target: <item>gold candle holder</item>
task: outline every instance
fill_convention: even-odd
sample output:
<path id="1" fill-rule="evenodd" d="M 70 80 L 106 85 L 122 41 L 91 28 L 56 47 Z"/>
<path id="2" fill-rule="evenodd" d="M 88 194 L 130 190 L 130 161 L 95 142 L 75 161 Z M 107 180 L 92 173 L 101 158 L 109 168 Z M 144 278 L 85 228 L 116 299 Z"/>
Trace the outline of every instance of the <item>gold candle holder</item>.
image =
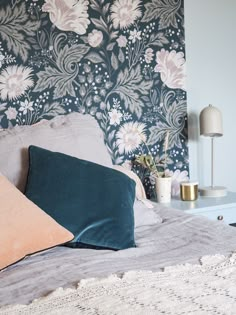
<path id="1" fill-rule="evenodd" d="M 186 201 L 193 201 L 197 199 L 198 197 L 198 182 L 182 182 L 180 185 L 180 194 L 181 200 Z"/>

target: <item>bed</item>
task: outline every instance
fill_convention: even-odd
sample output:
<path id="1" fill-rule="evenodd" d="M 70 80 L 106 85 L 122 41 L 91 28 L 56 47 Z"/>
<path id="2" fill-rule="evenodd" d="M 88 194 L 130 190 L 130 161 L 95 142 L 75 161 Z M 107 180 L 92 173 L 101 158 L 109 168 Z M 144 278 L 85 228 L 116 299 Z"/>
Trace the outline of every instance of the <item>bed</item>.
<path id="1" fill-rule="evenodd" d="M 135 200 L 133 205 L 135 246 L 130 246 L 121 250 L 82 248 L 73 248 L 65 246 L 57 246 L 34 253 L 2 269 L 0 273 L 0 314 L 176 314 L 234 314 L 236 302 L 235 276 L 236 272 L 235 250 L 236 246 L 236 229 L 221 222 L 214 222 L 202 217 L 188 215 L 180 211 L 162 206 L 156 203 L 145 200 L 140 182 L 136 181 Z M 109 168 L 113 167 L 104 146 L 101 133 L 93 118 L 75 113 L 64 117 L 60 117 L 32 126 L 23 126 L 0 132 L 0 162 L 1 172 L 22 192 L 26 184 L 29 161 L 28 156 L 28 146 L 39 146 L 52 151 L 61 152 Z M 88 140 L 91 145 L 87 146 Z"/>

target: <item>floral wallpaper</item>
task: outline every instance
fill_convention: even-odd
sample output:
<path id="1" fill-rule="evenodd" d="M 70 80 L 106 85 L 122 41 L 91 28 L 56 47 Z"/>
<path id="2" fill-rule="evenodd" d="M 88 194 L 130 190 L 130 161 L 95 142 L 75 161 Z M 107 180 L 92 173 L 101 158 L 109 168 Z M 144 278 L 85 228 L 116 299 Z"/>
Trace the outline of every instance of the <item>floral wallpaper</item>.
<path id="1" fill-rule="evenodd" d="M 187 118 L 185 73 L 184 19 L 183 0 L 26 0 L 1 0 L 0 7 L 0 128 L 10 128 L 16 125 L 33 124 L 42 119 L 50 119 L 56 116 L 76 111 L 94 116 L 103 130 L 105 142 L 114 162 L 118 164 L 127 164 L 137 155 L 151 151 L 157 161 L 162 158 L 165 135 L 169 131 L 169 141 L 167 167 L 166 172 L 173 176 L 172 194 L 178 193 L 178 183 L 188 177 Z M 152 177 L 136 169 L 147 187 L 153 188 L 153 181 Z"/>

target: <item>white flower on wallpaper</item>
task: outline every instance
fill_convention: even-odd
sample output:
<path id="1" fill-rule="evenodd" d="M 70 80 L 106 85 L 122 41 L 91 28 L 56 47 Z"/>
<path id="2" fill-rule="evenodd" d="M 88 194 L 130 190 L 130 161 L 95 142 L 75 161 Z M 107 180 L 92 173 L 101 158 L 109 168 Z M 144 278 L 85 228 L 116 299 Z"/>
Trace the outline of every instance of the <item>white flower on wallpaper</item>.
<path id="1" fill-rule="evenodd" d="M 127 28 L 133 24 L 139 18 L 141 18 L 142 14 L 140 7 L 141 1 L 139 0 L 116 0 L 112 6 L 111 7 L 111 20 L 112 18 L 114 28 L 118 29 L 119 28 L 124 29 L 122 28 Z"/>
<path id="2" fill-rule="evenodd" d="M 147 64 L 148 62 L 148 64 L 152 62 L 153 58 L 154 55 L 153 50 L 152 48 L 148 48 L 145 50 L 145 54 L 144 57 Z"/>
<path id="3" fill-rule="evenodd" d="M 2 100 L 12 100 L 16 99 L 24 94 L 29 88 L 33 87 L 34 83 L 33 78 L 32 80 L 33 69 L 32 69 L 28 67 L 13 65 L 15 66 L 9 66 L 3 70 L 0 74 L 0 96 Z"/>
<path id="4" fill-rule="evenodd" d="M 88 35 L 88 42 L 91 47 L 97 47 L 102 43 L 103 39 L 103 33 L 100 31 L 95 29 L 90 33 Z"/>
<path id="5" fill-rule="evenodd" d="M 135 40 L 141 40 L 141 31 L 137 31 L 135 28 L 132 32 L 131 30 L 130 32 L 129 40 L 131 40 L 133 44 L 134 43 L 137 41 Z"/>
<path id="6" fill-rule="evenodd" d="M 26 98 L 25 100 L 20 102 L 20 106 L 19 111 L 22 112 L 23 112 L 24 116 L 28 111 L 32 111 L 34 110 L 33 108 L 33 104 L 32 100 L 30 103 Z"/>
<path id="7" fill-rule="evenodd" d="M 180 183 L 184 181 L 188 181 L 189 180 L 188 173 L 187 171 L 181 171 L 177 169 L 177 170 L 173 171 L 175 172 L 168 170 L 166 170 L 165 173 L 166 176 L 171 176 L 172 178 L 172 188 L 171 186 L 172 193 L 171 191 L 172 196 L 179 196 L 180 190 Z"/>
<path id="8" fill-rule="evenodd" d="M 17 116 L 18 113 L 16 109 L 10 106 L 5 112 L 5 114 L 7 118 L 7 119 L 11 120 L 15 120 Z"/>
<path id="9" fill-rule="evenodd" d="M 118 44 L 118 45 L 120 48 L 125 47 L 126 47 L 127 43 L 128 42 L 126 37 L 124 35 L 120 35 L 116 40 Z"/>
<path id="10" fill-rule="evenodd" d="M 81 35 L 85 34 L 88 26 L 90 22 L 88 18 L 88 9 L 89 1 L 85 0 L 45 0 L 45 4 L 42 6 L 42 10 L 49 13 L 49 16 L 52 23 L 55 24 L 58 29 L 65 31 L 72 31 L 77 33 Z"/>
<path id="11" fill-rule="evenodd" d="M 130 153 L 136 150 L 146 139 L 145 131 L 146 125 L 142 123 L 136 122 L 128 122 L 121 126 L 120 128 L 116 135 L 117 140 L 116 141 L 117 146 L 118 144 L 119 153 L 121 154 L 126 153 Z"/>
<path id="12" fill-rule="evenodd" d="M 170 51 L 170 52 L 164 49 L 162 49 L 156 53 L 156 60 L 157 64 L 154 69 L 155 72 L 160 72 L 162 82 L 166 84 L 169 88 L 176 89 L 181 89 L 186 90 L 186 66 L 184 56 L 185 55 L 181 52 L 177 52 L 174 50 Z"/>
<path id="13" fill-rule="evenodd" d="M 108 114 L 109 114 L 110 120 L 110 125 L 115 125 L 115 126 L 120 124 L 122 116 L 122 114 L 119 110 L 115 109 L 112 109 Z"/>

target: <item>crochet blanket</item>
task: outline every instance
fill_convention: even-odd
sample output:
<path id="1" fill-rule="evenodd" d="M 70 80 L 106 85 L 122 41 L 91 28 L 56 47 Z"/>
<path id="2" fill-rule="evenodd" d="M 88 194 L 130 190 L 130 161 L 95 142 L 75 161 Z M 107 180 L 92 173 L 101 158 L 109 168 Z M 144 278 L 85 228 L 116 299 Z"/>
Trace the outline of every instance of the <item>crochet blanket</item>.
<path id="1" fill-rule="evenodd" d="M 236 252 L 229 257 L 219 255 L 202 257 L 200 265 L 194 265 L 188 264 L 165 268 L 164 272 L 138 271 L 129 271 L 121 276 L 113 275 L 103 279 L 96 278 L 92 278 L 80 281 L 76 289 L 66 288 L 68 289 L 59 288 L 48 296 L 35 300 L 30 305 L 12 305 L 0 309 L 0 314 L 9 315 L 14 314 L 35 314 L 33 315 L 43 314 L 52 315 L 61 314 L 65 315 L 70 314 L 118 315 L 133 314 L 137 315 L 146 314 L 190 315 L 193 314 L 203 315 L 210 314 L 224 315 L 235 314 L 236 310 Z"/>

